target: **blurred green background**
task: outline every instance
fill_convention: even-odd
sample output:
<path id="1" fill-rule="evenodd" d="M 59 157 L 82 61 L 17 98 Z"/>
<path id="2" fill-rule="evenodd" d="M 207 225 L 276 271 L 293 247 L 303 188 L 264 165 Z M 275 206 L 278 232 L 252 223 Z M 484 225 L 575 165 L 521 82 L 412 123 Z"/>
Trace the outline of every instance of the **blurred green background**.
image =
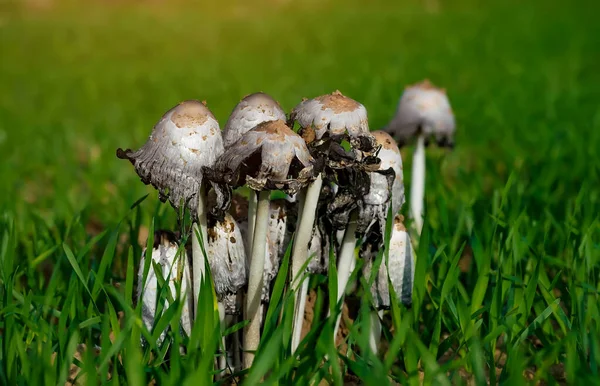
<path id="1" fill-rule="evenodd" d="M 82 211 L 87 219 L 104 224 L 115 222 L 138 197 L 153 190 L 142 185 L 129 164 L 115 158 L 116 147 L 141 147 L 161 114 L 184 99 L 205 99 L 223 126 L 231 109 L 244 95 L 261 90 L 273 95 L 288 112 L 302 97 L 312 97 L 338 89 L 367 106 L 372 130 L 383 127 L 391 117 L 404 86 L 427 78 L 447 89 L 458 120 L 457 150 L 441 160 L 441 167 L 430 178 L 442 177 L 440 183 L 429 187 L 428 206 L 435 204 L 435 189 L 453 201 L 489 200 L 494 190 L 503 187 L 512 170 L 525 182 L 526 198 L 537 211 L 576 195 L 582 183 L 597 181 L 600 162 L 595 153 L 600 146 L 600 25 L 597 21 L 598 2 L 494 1 L 302 1 L 275 0 L 206 2 L 120 1 L 65 2 L 58 0 L 32 0 L 0 5 L 0 177 L 3 184 L 0 206 L 17 213 L 17 221 L 24 227 L 32 214 L 50 221 L 62 221 Z M 409 153 L 405 152 L 405 179 L 409 181 Z M 153 208 L 153 199 L 143 204 Z"/>

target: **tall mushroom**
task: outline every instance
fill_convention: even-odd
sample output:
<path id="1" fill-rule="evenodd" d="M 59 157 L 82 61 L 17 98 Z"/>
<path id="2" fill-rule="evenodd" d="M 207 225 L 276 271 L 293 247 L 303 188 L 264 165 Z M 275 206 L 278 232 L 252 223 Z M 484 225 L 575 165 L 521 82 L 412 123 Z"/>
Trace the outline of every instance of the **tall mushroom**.
<path id="1" fill-rule="evenodd" d="M 300 133 L 309 147 L 312 155 L 316 158 L 320 169 L 327 167 L 326 175 L 335 169 L 343 169 L 365 161 L 370 153 L 374 151 L 374 140 L 369 133 L 367 114 L 364 106 L 336 90 L 334 93 L 303 101 L 293 109 L 290 115 L 290 122 L 297 122 L 300 126 Z M 292 254 L 292 280 L 296 294 L 296 303 L 292 339 L 292 352 L 296 349 L 300 341 L 302 323 L 308 287 L 308 280 L 300 281 L 301 268 L 305 265 L 308 255 L 309 242 L 312 236 L 315 223 L 315 214 L 324 177 L 320 174 L 299 197 L 298 224 Z M 356 241 L 354 233 L 355 222 L 349 221 L 347 216 L 342 221 L 341 227 L 348 225 L 347 236 L 338 265 L 342 270 L 338 276 L 338 300 L 340 299 L 350 274 L 349 268 L 353 254 L 353 245 Z M 353 148 L 349 153 L 339 144 L 345 140 L 349 140 Z M 355 179 L 351 178 L 350 185 L 354 184 Z"/>
<path id="2" fill-rule="evenodd" d="M 260 307 L 262 291 L 264 283 L 264 271 L 267 242 L 271 190 L 276 189 L 292 194 L 307 184 L 313 176 L 313 160 L 303 140 L 287 126 L 283 120 L 263 122 L 253 129 L 243 134 L 241 138 L 227 149 L 217 162 L 217 167 L 209 172 L 212 179 L 224 181 L 234 188 L 245 184 L 253 190 L 259 192 L 255 227 L 252 248 L 246 305 L 246 317 L 249 321 L 244 335 L 244 366 L 250 368 L 255 354 L 251 352 L 257 349 L 260 338 Z"/>
<path id="3" fill-rule="evenodd" d="M 154 242 L 149 269 L 146 276 L 144 271 L 146 266 L 145 261 L 148 256 L 144 248 L 138 272 L 137 300 L 142 303 L 142 319 L 149 332 L 153 328 L 157 312 L 159 296 L 159 282 L 157 274 L 161 276 L 167 286 L 168 293 L 164 301 L 163 312 L 169 307 L 170 299 L 180 299 L 183 303 L 180 324 L 181 330 L 189 336 L 191 329 L 191 312 L 193 308 L 193 297 L 191 291 L 191 282 L 188 256 L 185 248 L 179 248 L 176 235 L 171 232 L 159 230 L 154 233 Z M 166 329 L 160 335 L 157 342 L 160 346 L 164 340 L 166 333 Z M 160 268 L 160 272 L 156 272 L 154 263 Z M 179 283 L 179 294 L 177 289 Z"/>
<path id="4" fill-rule="evenodd" d="M 227 148 L 234 144 L 247 132 L 261 123 L 271 121 L 286 119 L 285 113 L 277 101 L 267 94 L 262 92 L 257 92 L 244 97 L 234 108 L 223 130 L 223 137 L 224 147 Z M 256 214 L 257 197 L 256 193 L 252 192 L 249 197 L 248 230 L 247 246 L 249 255 L 252 245 Z"/>
<path id="5" fill-rule="evenodd" d="M 414 279 L 415 263 L 409 236 L 402 222 L 402 216 L 398 214 L 394 219 L 387 256 L 385 254 L 377 271 L 371 289 L 375 310 L 371 315 L 371 329 L 369 337 L 370 348 L 377 353 L 381 330 L 381 318 L 384 310 L 389 309 L 392 301 L 398 301 L 406 305 L 410 305 L 412 301 L 412 290 Z M 371 277 L 375 259 L 379 250 L 379 241 L 368 240 L 361 246 L 361 256 L 365 261 L 363 268 L 363 275 L 367 278 Z M 396 298 L 392 299 L 388 282 L 391 282 Z"/>
<path id="6" fill-rule="evenodd" d="M 403 177 L 403 171 L 401 154 L 393 138 L 385 132 L 376 130 L 373 134 L 377 142 L 381 146 L 378 156 L 380 160 L 380 169 L 371 173 L 371 183 L 369 192 L 361 202 L 359 217 L 363 218 L 363 226 L 367 226 L 365 241 L 361 248 L 360 255 L 365 261 L 363 272 L 365 277 L 370 278 L 373 261 L 379 251 L 383 251 L 384 243 L 385 227 L 390 207 L 392 215 L 397 217 L 393 232 L 395 232 L 401 218 L 399 212 L 405 200 Z M 397 250 L 397 246 L 392 241 L 389 248 L 396 248 L 390 251 L 388 260 L 381 263 L 378 275 L 372 288 L 376 311 L 371 314 L 372 328 L 370 332 L 370 340 L 372 349 L 376 351 L 381 329 L 380 320 L 383 308 L 389 308 L 389 297 L 387 288 L 388 272 L 388 264 L 394 267 L 400 263 L 396 259 L 402 259 L 400 264 L 404 265 L 407 254 Z M 384 289 L 386 298 L 377 297 Z M 393 233 L 392 239 L 401 237 Z M 390 276 L 397 275 L 395 269 Z M 393 280 L 398 280 L 394 276 Z"/>
<path id="7" fill-rule="evenodd" d="M 218 122 L 208 108 L 201 101 L 189 100 L 181 103 L 168 111 L 155 126 L 146 144 L 137 151 L 117 149 L 117 157 L 130 160 L 144 184 L 152 184 L 159 192 L 160 199 L 164 202 L 168 198 L 173 207 L 178 211 L 182 205 L 188 207 L 194 220 L 192 243 L 192 274 L 194 305 L 196 307 L 201 282 L 204 277 L 205 261 L 198 235 L 202 238 L 203 244 L 206 248 L 207 211 L 206 198 L 206 185 L 203 180 L 202 168 L 213 165 L 219 155 L 223 153 L 223 144 Z"/>
<path id="8" fill-rule="evenodd" d="M 422 232 L 424 211 L 423 206 L 425 187 L 425 149 L 430 137 L 434 137 L 439 146 L 452 148 L 454 144 L 455 120 L 448 98 L 444 89 L 435 87 L 430 81 L 427 80 L 407 87 L 400 99 L 395 117 L 389 123 L 385 130 L 397 139 L 401 146 L 407 143 L 413 137 L 417 137 L 417 144 L 413 156 L 410 207 L 410 214 L 414 222 L 418 236 Z"/>

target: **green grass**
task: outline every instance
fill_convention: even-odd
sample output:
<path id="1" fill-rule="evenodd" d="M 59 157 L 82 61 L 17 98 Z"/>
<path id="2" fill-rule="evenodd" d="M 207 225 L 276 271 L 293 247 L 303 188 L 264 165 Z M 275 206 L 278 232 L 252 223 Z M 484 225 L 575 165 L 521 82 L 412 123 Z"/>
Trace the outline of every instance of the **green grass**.
<path id="1" fill-rule="evenodd" d="M 131 299 L 144 236 L 149 229 L 174 228 L 176 214 L 138 179 L 130 165 L 114 156 L 116 147 L 141 147 L 156 120 L 168 109 L 183 99 L 204 99 L 222 124 L 239 98 L 260 89 L 276 97 L 287 111 L 301 99 L 338 89 L 366 105 L 372 129 L 381 128 L 392 115 L 404 85 L 427 78 L 447 88 L 458 120 L 457 147 L 453 153 L 430 152 L 428 156 L 426 227 L 418 257 L 413 308 L 393 308 L 386 353 L 379 360 L 365 350 L 366 309 L 362 306 L 348 336 L 348 349 L 337 356 L 330 337 L 333 323 L 323 318 L 310 333 L 298 362 L 289 356 L 289 321 L 269 323 L 255 367 L 248 373 L 248 385 L 264 376 L 271 382 L 304 384 L 322 379 L 341 385 L 344 373 L 353 372 L 369 384 L 387 384 L 386 373 L 403 384 L 498 383 L 513 385 L 528 382 L 595 384 L 599 376 L 600 350 L 600 183 L 600 71 L 600 25 L 595 18 L 600 9 L 594 2 L 497 1 L 403 2 L 310 1 L 305 3 L 263 0 L 253 4 L 229 1 L 222 5 L 93 3 L 52 5 L 48 9 L 11 3 L 0 6 L 0 220 L 0 384 L 64 384 L 73 363 L 89 383 L 144 384 L 155 378 L 163 384 L 206 383 L 215 350 L 214 309 L 210 299 L 204 299 L 205 315 L 188 340 L 174 336 L 174 347 L 182 343 L 190 349 L 187 357 L 155 347 L 142 350 L 138 344 L 145 331 Z M 284 308 L 289 316 L 290 297 L 272 303 L 271 317 Z M 325 298 L 328 278 L 315 279 L 316 290 Z M 404 151 L 406 186 L 410 185 L 410 152 Z M 178 320 L 177 302 L 164 323 Z M 150 196 L 135 208 L 129 207 L 149 192 Z"/>

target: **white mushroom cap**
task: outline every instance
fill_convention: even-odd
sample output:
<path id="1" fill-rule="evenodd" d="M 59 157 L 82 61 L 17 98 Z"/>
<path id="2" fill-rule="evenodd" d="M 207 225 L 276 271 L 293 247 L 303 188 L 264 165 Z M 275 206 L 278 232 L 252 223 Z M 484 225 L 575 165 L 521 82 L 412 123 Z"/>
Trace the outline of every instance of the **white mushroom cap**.
<path id="1" fill-rule="evenodd" d="M 321 96 L 308 100 L 303 101 L 293 109 L 290 115 L 290 120 L 298 122 L 302 128 L 306 129 L 311 128 L 314 130 L 314 139 L 302 133 L 308 143 L 315 139 L 319 141 L 327 132 L 331 136 L 339 136 L 347 133 L 351 137 L 355 137 L 369 132 L 367 113 L 366 109 L 363 105 L 352 99 L 345 96 L 340 91 L 335 91 L 334 93 Z"/>
<path id="2" fill-rule="evenodd" d="M 243 237 L 240 228 L 234 219 L 230 214 L 226 213 L 223 222 L 217 221 L 207 231 L 208 241 L 206 250 L 208 261 L 211 271 L 217 297 L 220 301 L 224 301 L 227 314 L 236 314 L 235 296 L 227 296 L 234 295 L 243 287 L 247 284 L 247 273 L 246 256 Z"/>
<path id="3" fill-rule="evenodd" d="M 384 256 L 372 286 L 371 291 L 376 309 L 385 309 L 390 307 L 391 302 L 388 280 L 388 274 L 398 301 L 406 305 L 410 305 L 412 301 L 412 294 L 414 279 L 414 273 L 415 263 L 409 235 L 403 225 L 401 216 L 396 216 L 392 230 L 389 248 L 390 248 L 387 264 Z M 363 274 L 368 281 L 373 268 L 373 263 L 377 256 L 378 246 L 366 242 L 361 250 L 361 257 L 366 260 L 363 269 Z"/>
<path id="4" fill-rule="evenodd" d="M 167 231 L 156 231 L 154 237 L 154 244 L 152 254 L 152 261 L 162 268 L 160 273 L 163 279 L 168 282 L 168 289 L 173 299 L 177 299 L 177 292 L 176 283 L 180 283 L 181 298 L 184 303 L 181 316 L 181 328 L 189 337 L 191 330 L 191 311 L 193 307 L 193 301 L 191 279 L 191 270 L 187 253 L 184 247 L 178 255 L 179 247 L 174 234 Z M 143 279 L 145 265 L 146 251 L 144 248 L 138 272 L 138 285 L 137 294 L 138 302 L 142 302 L 142 320 L 150 332 L 155 322 L 157 307 L 158 279 L 152 262 L 145 283 Z M 166 330 L 160 334 L 158 342 L 159 346 L 165 339 Z M 165 301 L 163 311 L 169 306 L 168 295 Z"/>
<path id="5" fill-rule="evenodd" d="M 226 179 L 231 186 L 238 187 L 245 183 L 254 190 L 272 189 L 280 189 L 292 194 L 307 183 L 313 174 L 312 167 L 313 160 L 303 139 L 295 133 L 282 120 L 263 122 L 243 135 L 241 139 L 227 149 L 217 163 L 217 169 L 214 174 Z"/>
<path id="6" fill-rule="evenodd" d="M 285 113 L 277 101 L 267 94 L 259 92 L 247 96 L 238 103 L 232 112 L 223 130 L 223 142 L 225 147 L 229 147 L 239 140 L 244 134 L 261 123 L 269 121 L 280 120 L 286 121 L 286 117 Z"/>
<path id="7" fill-rule="evenodd" d="M 454 140 L 453 138 L 455 130 L 455 119 L 445 90 L 436 87 L 426 79 L 425 81 L 407 87 L 401 97 L 398 106 L 396 114 L 385 130 L 392 135 L 403 144 L 408 142 L 410 138 L 416 136 L 421 132 L 427 137 L 434 136 L 440 146 L 453 146 Z"/>
<path id="8" fill-rule="evenodd" d="M 398 300 L 406 305 L 410 305 L 412 301 L 412 293 L 414 281 L 415 266 L 414 255 L 409 235 L 402 222 L 402 216 L 396 216 L 389 247 L 389 252 L 387 268 L 391 282 Z"/>
<path id="9" fill-rule="evenodd" d="M 144 183 L 151 184 L 158 190 L 163 201 L 167 198 L 177 210 L 182 200 L 186 203 L 192 212 L 196 213 L 197 200 L 192 199 L 198 193 L 202 178 L 202 167 L 214 165 L 215 161 L 223 152 L 223 144 L 218 122 L 208 108 L 201 102 L 194 100 L 189 100 L 181 103 L 167 112 L 155 126 L 146 144 L 137 151 L 117 149 L 117 157 L 130 160 Z"/>

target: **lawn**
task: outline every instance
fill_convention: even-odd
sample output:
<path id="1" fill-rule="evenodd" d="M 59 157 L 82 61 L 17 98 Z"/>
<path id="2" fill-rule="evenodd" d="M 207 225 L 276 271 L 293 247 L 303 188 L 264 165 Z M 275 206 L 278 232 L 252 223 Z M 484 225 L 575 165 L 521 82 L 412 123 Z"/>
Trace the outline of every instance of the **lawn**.
<path id="1" fill-rule="evenodd" d="M 303 98 L 339 90 L 367 106 L 371 130 L 382 128 L 392 117 L 404 86 L 428 78 L 447 89 L 458 123 L 455 150 L 428 152 L 425 229 L 419 247 L 412 308 L 396 307 L 388 314 L 382 354 L 377 358 L 365 349 L 365 301 L 348 324 L 349 335 L 338 355 L 330 336 L 331 322 L 316 319 L 296 361 L 289 353 L 289 330 L 286 323 L 267 323 L 265 338 L 245 383 L 341 383 L 359 377 L 367 384 L 510 384 L 597 384 L 600 370 L 600 156 L 600 39 L 599 6 L 593 2 L 436 0 L 390 2 L 261 0 L 253 3 L 225 0 L 218 5 L 181 2 L 70 2 L 34 1 L 0 4 L 0 175 L 3 186 L 0 201 L 0 383 L 14 385 L 62 384 L 73 378 L 90 383 L 148 384 L 153 378 L 162 384 L 206 384 L 216 342 L 213 302 L 206 298 L 205 314 L 186 343 L 189 355 L 139 346 L 142 324 L 132 298 L 141 251 L 151 229 L 175 229 L 176 213 L 139 180 L 130 164 L 115 157 L 117 147 L 140 147 L 163 112 L 184 99 L 205 100 L 223 127 L 233 106 L 246 94 L 261 90 L 275 96 L 287 112 Z M 409 193 L 412 146 L 403 149 L 405 190 Z M 320 276 L 311 282 L 316 294 L 326 297 L 328 278 Z M 285 296 L 271 303 L 273 315 L 291 304 Z"/>

